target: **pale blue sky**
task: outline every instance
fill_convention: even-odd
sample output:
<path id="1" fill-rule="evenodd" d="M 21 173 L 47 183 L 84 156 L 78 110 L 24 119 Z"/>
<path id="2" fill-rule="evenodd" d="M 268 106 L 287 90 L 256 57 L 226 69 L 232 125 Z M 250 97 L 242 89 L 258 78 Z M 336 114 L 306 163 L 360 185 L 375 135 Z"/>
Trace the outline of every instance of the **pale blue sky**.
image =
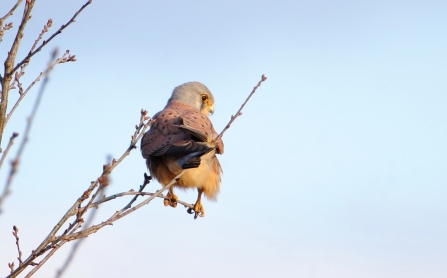
<path id="1" fill-rule="evenodd" d="M 219 158 L 224 170 L 221 191 L 217 203 L 205 201 L 206 217 L 195 221 L 181 208 L 165 208 L 159 200 L 91 236 L 85 243 L 66 277 L 409 277 L 447 277 L 447 235 L 447 109 L 447 18 L 447 3 L 443 1 L 113 1 L 93 1 L 72 25 L 30 64 L 23 79 L 24 85 L 44 68 L 51 48 L 70 49 L 79 61 L 58 66 L 53 74 L 41 106 L 11 195 L 0 218 L 0 272 L 8 273 L 7 263 L 16 257 L 12 225 L 19 226 L 24 255 L 29 254 L 75 200 L 100 173 L 107 153 L 117 157 L 125 150 L 142 107 L 154 114 L 163 108 L 174 87 L 188 81 L 201 81 L 212 91 L 216 100 L 215 113 L 211 118 L 217 130 L 222 129 L 263 74 L 268 77 L 225 136 L 225 154 Z M 47 19 L 51 17 L 55 28 L 66 22 L 85 1 L 38 1 L 20 53 L 25 54 Z M 134 151 L 113 174 L 109 193 L 122 192 L 140 186 L 145 165 L 139 151 Z M 14 131 L 23 133 L 25 120 L 36 94 L 33 90 L 7 126 L 3 141 Z M 52 277 L 68 250 L 67 245 L 35 277 Z M 105 205 L 97 219 L 102 220 L 124 204 L 127 199 Z M 0 47 L 2 61 L 13 33 L 8 30 Z M 195 202 L 196 192 L 179 193 L 181 200 Z M 1 14 L 15 1 L 3 0 Z M 0 176 L 1 187 L 8 169 L 5 165 Z M 156 190 L 160 186 L 154 182 L 148 190 Z"/>

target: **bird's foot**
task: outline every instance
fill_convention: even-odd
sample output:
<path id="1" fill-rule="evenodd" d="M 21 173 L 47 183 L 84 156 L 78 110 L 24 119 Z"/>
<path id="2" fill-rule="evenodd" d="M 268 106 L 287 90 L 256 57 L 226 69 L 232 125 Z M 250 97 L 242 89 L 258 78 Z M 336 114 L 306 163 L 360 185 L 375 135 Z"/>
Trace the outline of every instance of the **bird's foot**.
<path id="1" fill-rule="evenodd" d="M 164 199 L 164 206 L 168 206 L 168 205 L 174 208 L 177 206 L 178 197 L 177 196 L 170 192 L 169 191 L 166 197 L 169 199 Z"/>
<path id="2" fill-rule="evenodd" d="M 194 219 L 197 219 L 198 216 L 202 217 L 206 216 L 205 215 L 204 209 L 200 201 L 197 201 L 195 204 L 193 209 L 189 208 L 188 211 L 188 213 L 192 214 L 192 213 L 196 214 L 194 216 Z"/>

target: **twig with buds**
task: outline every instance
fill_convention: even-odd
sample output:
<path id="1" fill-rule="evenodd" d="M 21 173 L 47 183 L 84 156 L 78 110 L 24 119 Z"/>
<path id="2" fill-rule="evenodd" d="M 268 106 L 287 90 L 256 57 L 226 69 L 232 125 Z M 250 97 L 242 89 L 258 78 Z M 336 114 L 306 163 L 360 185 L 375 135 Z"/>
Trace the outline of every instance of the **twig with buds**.
<path id="1" fill-rule="evenodd" d="M 1 199 L 0 206 L 4 201 L 7 195 L 8 196 L 13 179 L 18 169 L 19 164 L 21 155 L 25 148 L 26 143 L 27 143 L 33 120 L 34 119 L 40 103 L 40 101 L 45 90 L 45 88 L 48 82 L 48 74 L 52 67 L 52 62 L 56 56 L 57 52 L 56 49 L 53 53 L 49 63 L 50 65 L 46 73 L 45 79 L 43 81 L 31 113 L 28 119 L 24 134 L 24 137 L 23 137 L 17 153 L 15 159 L 11 163 L 11 169 L 6 182 L 5 187 L 4 194 Z M 1 205 L 0 208 L 1 211 Z"/>
<path id="2" fill-rule="evenodd" d="M 37 53 L 55 37 L 61 33 L 67 27 L 72 23 L 75 22 L 76 17 L 90 4 L 92 3 L 92 0 L 89 0 L 79 9 L 67 23 L 63 25 L 54 33 L 46 40 L 44 40 L 40 46 L 36 49 L 34 51 L 32 50 L 36 47 L 34 45 L 32 49 L 25 58 L 14 67 L 12 71 L 13 72 L 17 71 L 19 67 L 21 67 L 23 64 L 28 62 L 32 56 L 33 56 Z M 35 44 L 37 44 L 37 40 L 36 42 Z"/>
<path id="3" fill-rule="evenodd" d="M 231 118 L 229 122 L 219 135 L 212 141 L 217 142 L 219 138 L 221 138 L 225 132 L 225 131 L 229 129 L 234 120 L 238 117 L 242 115 L 242 110 L 248 101 L 255 92 L 257 89 L 261 84 L 263 82 L 268 78 L 263 74 L 260 81 L 258 83 L 253 89 L 245 101 L 241 106 L 234 116 L 231 116 Z"/>
<path id="4" fill-rule="evenodd" d="M 13 132 L 12 136 L 11 136 L 8 144 L 2 155 L 1 159 L 0 160 L 0 168 L 2 167 L 4 160 L 6 157 L 16 137 L 18 137 L 19 134 L 15 132 Z M 0 201 L 2 198 L 3 197 L 0 197 Z M 1 204 L 1 200 L 0 203 Z M 1 208 L 1 205 L 0 206 Z"/>
<path id="5" fill-rule="evenodd" d="M 76 62 L 75 55 L 69 55 L 69 50 L 67 50 L 61 57 L 57 59 L 52 63 L 50 63 L 46 70 L 40 73 L 34 81 L 28 86 L 26 90 L 22 91 L 20 86 L 19 89 L 20 96 L 17 100 L 10 112 L 7 115 L 5 121 L 5 127 L 12 115 L 23 99 L 33 86 L 43 78 L 41 77 L 43 77 L 47 76 L 56 65 L 61 64 L 68 62 Z M 19 75 L 19 79 L 21 77 L 20 73 L 22 72 L 16 73 L 16 75 Z"/>

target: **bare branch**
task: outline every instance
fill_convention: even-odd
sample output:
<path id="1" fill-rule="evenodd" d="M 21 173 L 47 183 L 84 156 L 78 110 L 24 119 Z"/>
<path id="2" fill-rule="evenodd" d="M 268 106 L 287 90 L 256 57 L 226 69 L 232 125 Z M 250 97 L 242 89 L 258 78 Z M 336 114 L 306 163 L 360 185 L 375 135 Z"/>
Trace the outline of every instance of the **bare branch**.
<path id="1" fill-rule="evenodd" d="M 51 250 L 33 271 L 28 274 L 29 275 L 35 272 L 43 264 L 49 259 L 54 252 L 67 242 L 64 237 L 68 235 L 72 235 L 81 225 L 84 221 L 82 218 L 83 216 L 96 198 L 104 185 L 101 185 L 101 182 L 105 182 L 104 177 L 111 173 L 115 167 L 119 165 L 123 159 L 129 155 L 132 150 L 136 148 L 136 144 L 141 138 L 146 130 L 154 121 L 154 120 L 146 118 L 147 111 L 141 110 L 140 124 L 136 126 L 136 130 L 133 136 L 129 146 L 123 154 L 118 160 L 113 159 L 111 163 L 104 166 L 101 176 L 91 183 L 87 190 L 77 200 L 53 228 L 48 235 L 22 264 L 22 266 L 17 268 L 9 277 L 14 277 L 20 274 L 27 267 L 31 265 L 35 265 L 34 260 Z M 69 223 L 68 228 L 60 235 L 56 237 L 56 234 L 71 216 L 75 216 L 75 220 L 71 223 Z M 85 207 L 81 208 L 81 203 L 88 199 L 90 199 Z M 96 189 L 95 193 L 91 193 Z"/>
<path id="2" fill-rule="evenodd" d="M 6 59 L 4 64 L 5 66 L 4 76 L 1 81 L 2 91 L 0 106 L 0 145 L 5 125 L 5 118 L 7 109 L 9 90 L 11 80 L 12 76 L 15 71 L 13 69 L 15 60 L 20 43 L 23 37 L 23 32 L 27 23 L 31 17 L 30 14 L 34 5 L 35 0 L 27 0 L 25 3 L 24 11 L 21 23 L 18 29 L 15 39 Z"/>
<path id="3" fill-rule="evenodd" d="M 143 191 L 147 184 L 149 184 L 149 183 L 152 178 L 153 177 L 149 176 L 145 173 L 144 174 L 144 181 L 140 188 L 138 192 L 141 193 Z M 122 209 L 129 209 L 134 202 L 135 202 L 139 195 L 135 195 L 134 198 Z M 103 203 L 102 201 L 101 203 Z"/>
<path id="4" fill-rule="evenodd" d="M 63 236 L 63 240 L 67 240 L 69 241 L 77 239 L 82 237 L 86 237 L 91 234 L 96 232 L 100 229 L 107 225 L 112 225 L 112 223 L 133 212 L 146 205 L 161 194 L 163 191 L 168 190 L 171 186 L 177 182 L 179 178 L 184 174 L 184 169 L 170 182 L 160 190 L 159 190 L 150 197 L 136 206 L 129 209 L 126 209 L 127 206 L 120 210 L 116 212 L 107 220 L 97 225 L 88 228 L 82 231 L 70 234 L 64 237 Z"/>
<path id="5" fill-rule="evenodd" d="M 11 110 L 7 115 L 5 119 L 5 125 L 4 123 L 5 127 L 13 113 L 19 105 L 22 100 L 34 85 L 38 82 L 45 76 L 49 74 L 49 73 L 56 65 L 68 62 L 75 62 L 76 60 L 74 55 L 69 55 L 69 50 L 67 50 L 62 56 L 49 65 L 45 71 L 41 72 L 33 82 L 29 85 L 27 89 L 22 92 Z"/>
<path id="6" fill-rule="evenodd" d="M 66 271 L 73 260 L 76 254 L 84 240 L 84 238 L 82 238 L 74 243 L 70 252 L 61 268 L 58 271 L 57 269 L 56 276 L 54 277 L 58 278 L 62 277 L 65 271 Z M 93 210 L 92 210 L 90 214 L 88 219 L 85 224 L 85 227 L 89 227 L 92 224 L 98 209 L 97 208 Z M 103 188 L 102 191 L 103 195 L 106 189 L 107 188 Z"/>
<path id="7" fill-rule="evenodd" d="M 13 226 L 13 234 L 16 239 L 16 244 L 18 251 L 18 258 L 17 258 L 19 262 L 19 266 L 23 265 L 22 264 L 22 258 L 21 260 L 22 253 L 20 249 L 19 240 L 18 231 L 19 231 L 17 227 L 15 226 Z"/>
<path id="8" fill-rule="evenodd" d="M 44 258 L 44 259 L 37 264 L 33 264 L 35 267 L 24 277 L 27 278 L 28 278 L 32 276 L 36 271 L 40 269 L 40 268 L 55 252 L 67 242 L 65 241 L 62 242 L 52 247 L 52 249 Z M 6 277 L 9 278 L 16 277 L 16 274 L 11 273 L 11 275 Z"/>
<path id="9" fill-rule="evenodd" d="M 141 196 L 152 196 L 156 194 L 156 193 L 147 192 L 137 191 L 138 192 L 131 190 L 129 191 L 115 194 L 104 198 L 97 202 L 93 203 L 92 203 L 91 207 L 95 207 L 103 203 L 113 200 L 117 198 L 126 196 L 130 195 Z M 185 208 L 189 208 L 194 209 L 194 205 L 185 202 L 178 199 L 177 203 L 182 204 Z M 161 194 L 157 196 L 155 196 L 164 199 L 170 200 L 172 198 L 171 197 Z"/>
<path id="10" fill-rule="evenodd" d="M 32 53 L 35 48 L 40 40 L 41 40 L 43 36 L 47 31 L 48 33 L 49 28 L 51 28 L 52 24 L 52 19 L 49 19 L 45 25 L 44 26 L 41 32 L 33 45 L 30 50 L 29 53 Z"/>
<path id="11" fill-rule="evenodd" d="M 15 66 L 10 74 L 11 74 L 16 71 L 22 65 L 30 60 L 30 58 L 40 51 L 46 45 L 55 37 L 61 33 L 67 27 L 72 23 L 75 22 L 76 17 L 83 11 L 85 7 L 92 3 L 92 0 L 89 0 L 81 7 L 67 23 L 63 25 L 54 33 L 46 40 L 44 40 L 40 46 L 35 50 L 30 52 L 24 59 Z M 34 45 L 33 48 L 35 47 Z"/>
<path id="12" fill-rule="evenodd" d="M 11 169 L 5 186 L 5 190 L 6 194 L 5 197 L 9 194 L 10 188 L 14 177 L 17 171 L 20 161 L 21 154 L 23 153 L 26 143 L 27 143 L 32 124 L 32 122 L 35 117 L 38 108 L 48 80 L 49 76 L 47 74 L 43 81 L 31 113 L 27 121 L 27 124 L 25 129 L 24 136 L 22 140 L 15 158 L 11 163 Z M 52 57 L 49 64 L 52 65 L 52 61 L 56 58 L 57 51 L 55 50 L 52 55 Z"/>
<path id="13" fill-rule="evenodd" d="M 222 137 L 225 131 L 230 128 L 230 127 L 233 122 L 238 116 L 242 115 L 242 112 L 241 112 L 244 107 L 253 94 L 254 94 L 258 87 L 260 87 L 261 83 L 265 81 L 268 78 L 263 74 L 260 81 L 258 83 L 253 89 L 252 91 L 247 98 L 235 115 L 236 116 L 231 116 L 231 118 L 229 122 L 225 128 L 222 131 L 213 141 L 213 142 L 217 142 L 218 139 Z"/>
<path id="14" fill-rule="evenodd" d="M 12 22 L 5 24 L 2 28 L 2 24 L 0 24 L 0 42 L 2 42 L 2 38 L 4 34 L 5 31 L 10 30 L 13 26 Z M 0 83 L 2 80 L 2 78 L 0 74 Z"/>
<path id="15" fill-rule="evenodd" d="M 19 79 L 25 74 L 25 69 L 29 63 L 29 60 L 23 64 L 20 68 L 20 72 L 15 72 L 14 76 L 14 80 L 10 86 L 9 89 L 15 89 L 15 83 L 19 89 L 19 94 L 22 95 L 23 93 L 23 89 L 22 87 Z M 52 19 L 49 19 L 47 23 L 44 26 L 41 32 L 35 42 L 31 48 L 30 53 L 33 51 L 37 44 L 42 38 L 45 33 L 48 32 L 49 29 L 52 25 Z"/>
<path id="16" fill-rule="evenodd" d="M 14 140 L 19 134 L 15 132 L 14 132 L 10 138 L 10 140 L 5 150 L 2 155 L 0 162 L 0 168 L 1 168 L 5 158 L 6 158 L 7 154 L 8 154 L 9 150 L 13 144 Z M 0 209 L 1 207 L 1 201 L 3 198 L 3 194 L 1 198 L 0 196 Z"/>
<path id="17" fill-rule="evenodd" d="M 14 262 L 10 263 L 8 263 L 8 266 L 10 269 L 11 276 L 13 274 L 14 270 Z"/>

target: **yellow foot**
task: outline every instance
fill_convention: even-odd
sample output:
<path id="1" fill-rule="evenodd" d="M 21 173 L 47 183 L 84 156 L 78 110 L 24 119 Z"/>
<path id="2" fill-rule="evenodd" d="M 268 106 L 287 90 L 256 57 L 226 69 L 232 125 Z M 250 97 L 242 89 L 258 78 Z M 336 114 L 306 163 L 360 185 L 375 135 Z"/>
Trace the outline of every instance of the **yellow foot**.
<path id="1" fill-rule="evenodd" d="M 194 219 L 197 219 L 197 216 L 204 217 L 205 215 L 204 209 L 200 201 L 197 201 L 194 206 L 194 210 L 195 216 L 194 214 Z"/>
<path id="2" fill-rule="evenodd" d="M 164 206 L 168 206 L 168 205 L 175 208 L 177 206 L 177 202 L 178 198 L 177 196 L 170 192 L 168 192 L 167 197 L 170 199 L 164 199 Z"/>

